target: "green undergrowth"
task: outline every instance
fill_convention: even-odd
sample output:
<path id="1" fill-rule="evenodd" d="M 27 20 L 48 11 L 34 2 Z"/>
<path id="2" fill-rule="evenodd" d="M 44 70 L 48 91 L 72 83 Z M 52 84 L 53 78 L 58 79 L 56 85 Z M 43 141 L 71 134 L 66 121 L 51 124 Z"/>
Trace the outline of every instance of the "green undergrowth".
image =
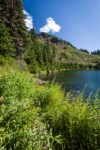
<path id="1" fill-rule="evenodd" d="M 93 100 L 90 96 L 84 101 L 84 93 L 80 93 L 77 97 L 73 97 L 73 95 L 69 92 L 65 96 L 59 85 L 54 84 L 48 84 L 48 83 L 44 86 L 35 85 L 33 76 L 27 72 L 23 72 L 18 70 L 10 69 L 3 71 L 1 68 L 0 77 L 0 150 L 99 150 L 100 148 L 100 100 L 97 94 Z"/>

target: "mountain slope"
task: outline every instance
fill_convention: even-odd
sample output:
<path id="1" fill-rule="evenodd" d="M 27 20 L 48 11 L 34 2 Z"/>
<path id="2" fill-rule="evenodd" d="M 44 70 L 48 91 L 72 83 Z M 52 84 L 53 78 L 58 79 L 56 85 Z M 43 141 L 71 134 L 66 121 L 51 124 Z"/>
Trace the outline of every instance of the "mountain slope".
<path id="1" fill-rule="evenodd" d="M 56 61 L 59 61 L 63 63 L 71 63 L 86 64 L 94 64 L 98 62 L 100 62 L 100 57 L 98 56 L 92 55 L 85 52 L 79 50 L 70 43 L 55 36 L 45 33 L 40 33 L 42 34 L 38 34 L 39 39 L 44 43 L 46 43 L 48 41 L 55 46 L 56 52 Z"/>

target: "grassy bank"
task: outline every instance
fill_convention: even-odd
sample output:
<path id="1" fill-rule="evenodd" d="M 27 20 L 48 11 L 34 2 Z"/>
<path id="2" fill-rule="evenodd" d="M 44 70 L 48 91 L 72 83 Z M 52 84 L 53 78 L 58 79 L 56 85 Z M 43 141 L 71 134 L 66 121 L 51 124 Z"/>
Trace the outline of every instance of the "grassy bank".
<path id="1" fill-rule="evenodd" d="M 56 150 L 100 150 L 100 100 L 96 94 L 95 99 L 87 98 L 84 102 L 84 94 L 82 93 L 78 96 L 74 98 L 72 94 L 68 92 L 65 97 L 64 94 L 60 87 L 60 86 L 54 84 L 50 85 L 48 84 L 44 86 L 39 86 L 34 83 L 34 79 L 32 75 L 27 72 L 22 72 L 18 70 L 10 69 L 6 69 L 4 68 L 0 70 L 0 150 L 51 150 L 49 149 Z"/>

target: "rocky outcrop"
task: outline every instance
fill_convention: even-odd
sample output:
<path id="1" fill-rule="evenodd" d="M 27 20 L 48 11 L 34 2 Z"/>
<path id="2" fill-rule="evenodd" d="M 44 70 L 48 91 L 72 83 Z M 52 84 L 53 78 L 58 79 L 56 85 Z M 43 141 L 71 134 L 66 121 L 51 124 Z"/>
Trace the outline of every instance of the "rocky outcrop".
<path id="1" fill-rule="evenodd" d="M 41 40 L 45 42 L 48 41 L 53 44 L 57 44 L 55 45 L 59 46 L 64 49 L 67 49 L 68 44 L 69 45 L 74 48 L 75 48 L 71 43 L 61 39 L 61 38 L 56 37 L 56 36 L 45 33 L 40 33 L 42 34 L 38 34 L 38 36 L 40 39 Z"/>
<path id="2" fill-rule="evenodd" d="M 35 81 L 37 85 L 44 85 L 48 83 L 50 81 L 44 81 L 40 79 L 36 79 L 36 81 Z"/>

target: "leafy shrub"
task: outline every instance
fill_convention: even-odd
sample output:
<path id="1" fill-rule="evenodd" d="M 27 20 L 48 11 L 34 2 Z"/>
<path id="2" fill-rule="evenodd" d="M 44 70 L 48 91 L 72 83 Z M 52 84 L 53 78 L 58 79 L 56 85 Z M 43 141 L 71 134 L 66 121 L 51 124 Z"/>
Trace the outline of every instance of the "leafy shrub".
<path id="1" fill-rule="evenodd" d="M 3 73 L 0 77 L 0 94 L 3 98 L 2 104 L 0 101 L 0 149 L 5 150 L 3 149 L 12 150 L 10 149 L 19 150 L 17 149 L 24 150 L 29 150 L 33 149 L 40 150 L 44 149 L 48 150 L 48 149 L 53 147 L 52 142 L 56 139 L 57 141 L 60 137 L 58 136 L 54 138 L 52 135 L 52 131 L 48 130 L 48 126 L 43 122 L 41 117 L 40 116 L 40 110 L 37 106 L 37 109 L 33 104 L 35 92 L 39 90 L 34 84 L 32 81 L 32 76 L 26 74 L 21 72 L 10 71 L 10 73 L 3 75 Z"/>
<path id="2" fill-rule="evenodd" d="M 39 107 L 43 109 L 47 107 L 49 104 L 53 105 L 54 103 L 58 103 L 59 101 L 59 97 L 61 99 L 61 103 L 62 102 L 64 98 L 63 95 L 64 95 L 62 91 L 59 86 L 53 85 L 46 85 L 48 86 L 37 87 L 37 89 L 35 93 L 34 94 L 34 105 Z"/>
<path id="3" fill-rule="evenodd" d="M 3 102 L 6 103 L 11 103 L 11 102 L 16 100 L 17 99 L 19 101 L 27 99 L 31 97 L 34 90 L 33 85 L 31 81 L 29 76 L 27 75 L 25 75 L 25 73 L 13 71 L 12 70 L 9 74 L 5 75 L 1 75 L 0 78 L 0 93 L 1 91 L 0 95 L 2 96 L 3 94 Z"/>
<path id="4" fill-rule="evenodd" d="M 49 105 L 45 114 L 44 115 L 45 120 L 49 123 L 53 131 L 53 136 L 60 135 L 61 135 L 62 139 L 62 145 L 57 145 L 56 149 L 78 150 L 77 149 L 81 150 L 99 149 L 100 147 L 100 141 L 99 143 L 100 137 L 100 119 L 99 121 L 100 113 L 100 109 L 98 109 L 100 105 L 100 103 L 98 103 L 99 99 L 98 98 L 97 103 L 94 99 L 94 103 L 92 106 L 88 101 L 86 102 L 85 103 L 83 97 L 84 99 L 82 92 L 78 97 L 74 98 L 73 98 L 69 92 L 66 96 L 66 101 L 59 105 L 59 103 L 58 101 L 58 105 Z M 74 99 L 72 101 L 71 97 L 72 98 Z"/>
<path id="5" fill-rule="evenodd" d="M 40 150 L 44 149 L 45 150 L 51 149 L 56 150 L 86 150 L 96 150 L 100 149 L 100 99 L 97 93 L 94 100 L 90 97 L 84 100 L 84 93 L 80 93 L 79 95 L 74 97 L 71 93 L 67 93 L 65 97 L 64 94 L 59 86 L 54 84 L 42 86 L 38 86 L 33 83 L 33 77 L 29 74 L 25 72 L 22 72 L 11 70 L 8 72 L 0 74 L 0 95 L 2 99 L 0 102 L 0 150 L 31 150 L 33 149 Z"/>
<path id="6" fill-rule="evenodd" d="M 12 149 L 16 150 L 18 149 L 22 150 L 41 149 L 48 149 L 49 146 L 52 146 L 48 144 L 50 138 L 47 130 L 47 126 L 42 122 L 38 115 L 38 109 L 35 108 L 30 105 L 32 104 L 28 101 L 23 102 L 25 103 L 20 102 L 16 102 L 11 106 L 8 108 L 9 107 L 4 107 L 4 105 L 0 106 L 1 107 L 0 112 L 1 115 L 0 120 L 0 134 L 1 146 L 0 148 L 9 150 Z"/>

